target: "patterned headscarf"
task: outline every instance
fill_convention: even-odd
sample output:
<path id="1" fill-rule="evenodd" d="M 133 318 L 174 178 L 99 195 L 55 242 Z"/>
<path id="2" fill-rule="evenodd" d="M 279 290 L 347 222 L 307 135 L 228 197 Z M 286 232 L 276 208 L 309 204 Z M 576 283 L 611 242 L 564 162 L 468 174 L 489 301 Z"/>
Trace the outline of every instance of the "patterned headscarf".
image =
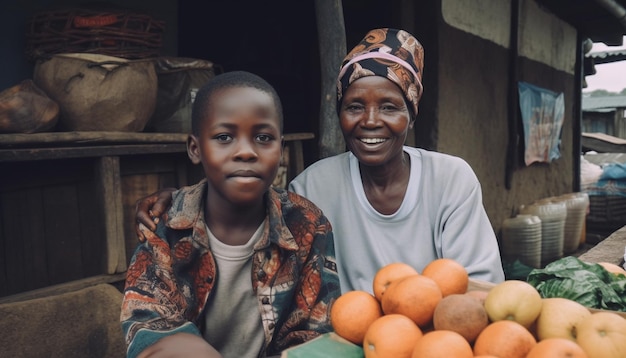
<path id="1" fill-rule="evenodd" d="M 423 91 L 422 81 L 424 52 L 422 46 L 417 39 L 406 31 L 389 28 L 382 28 L 369 31 L 362 41 L 354 47 L 343 60 L 337 82 L 337 110 L 339 111 L 344 91 L 357 79 L 368 76 L 382 76 L 397 84 L 403 92 L 406 101 L 413 111 L 413 115 L 417 114 L 419 101 Z"/>

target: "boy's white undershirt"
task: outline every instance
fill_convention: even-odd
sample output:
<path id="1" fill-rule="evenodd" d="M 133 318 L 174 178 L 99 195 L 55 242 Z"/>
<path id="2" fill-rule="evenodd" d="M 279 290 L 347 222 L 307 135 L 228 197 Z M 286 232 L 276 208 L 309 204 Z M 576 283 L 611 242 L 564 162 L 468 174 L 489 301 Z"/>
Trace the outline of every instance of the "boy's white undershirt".
<path id="1" fill-rule="evenodd" d="M 263 222 L 245 245 L 233 246 L 225 244 L 216 238 L 207 227 L 211 250 L 215 258 L 217 266 L 217 282 L 211 293 L 206 308 L 204 338 L 226 358 L 257 357 L 263 346 L 265 339 L 260 313 L 258 307 L 258 300 L 252 289 L 252 258 L 254 245 L 261 238 L 264 224 Z"/>

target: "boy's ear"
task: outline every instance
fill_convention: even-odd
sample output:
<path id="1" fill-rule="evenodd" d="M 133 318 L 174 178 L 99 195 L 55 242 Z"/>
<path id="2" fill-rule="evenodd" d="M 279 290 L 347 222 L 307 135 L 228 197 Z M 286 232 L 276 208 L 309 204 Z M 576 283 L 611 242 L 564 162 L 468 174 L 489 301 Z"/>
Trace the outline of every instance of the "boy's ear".
<path id="1" fill-rule="evenodd" d="M 187 151 L 188 157 L 189 157 L 193 164 L 197 164 L 201 163 L 200 148 L 199 142 L 198 138 L 194 135 L 190 134 L 187 139 Z"/>

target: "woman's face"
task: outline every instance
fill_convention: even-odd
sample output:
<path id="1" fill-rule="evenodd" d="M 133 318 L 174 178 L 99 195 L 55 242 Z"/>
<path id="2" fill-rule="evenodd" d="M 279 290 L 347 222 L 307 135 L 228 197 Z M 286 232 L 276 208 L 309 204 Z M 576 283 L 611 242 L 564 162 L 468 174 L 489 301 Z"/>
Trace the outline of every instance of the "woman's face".
<path id="1" fill-rule="evenodd" d="M 368 76 L 359 79 L 352 83 L 344 93 L 340 111 L 340 124 L 344 138 L 349 149 L 358 159 L 361 164 L 371 166 L 383 165 L 402 157 L 403 147 L 409 130 L 413 125 L 402 91 L 395 83 L 381 76 Z"/>

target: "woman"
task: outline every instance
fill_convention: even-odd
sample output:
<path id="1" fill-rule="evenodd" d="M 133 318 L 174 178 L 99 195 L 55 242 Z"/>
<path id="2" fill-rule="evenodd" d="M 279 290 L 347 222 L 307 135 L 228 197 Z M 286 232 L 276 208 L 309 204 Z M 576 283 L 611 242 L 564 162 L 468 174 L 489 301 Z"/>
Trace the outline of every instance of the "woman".
<path id="1" fill-rule="evenodd" d="M 344 138 L 350 152 L 319 160 L 307 168 L 290 183 L 289 189 L 308 198 L 320 207 L 333 226 L 339 275 L 342 292 L 357 289 L 372 292 L 372 280 L 377 270 L 392 262 L 405 262 L 420 271 L 432 260 L 442 257 L 452 258 L 464 266 L 472 278 L 498 283 L 504 278 L 497 240 L 483 206 L 480 183 L 470 166 L 461 158 L 404 145 L 408 132 L 414 126 L 422 93 L 423 49 L 418 40 L 406 31 L 388 28 L 371 30 L 343 61 L 337 83 L 337 109 Z M 159 197 L 155 194 L 138 203 L 137 219 L 150 226 L 148 209 Z M 169 204 L 169 193 L 164 194 L 159 204 L 152 207 L 156 215 Z"/>

